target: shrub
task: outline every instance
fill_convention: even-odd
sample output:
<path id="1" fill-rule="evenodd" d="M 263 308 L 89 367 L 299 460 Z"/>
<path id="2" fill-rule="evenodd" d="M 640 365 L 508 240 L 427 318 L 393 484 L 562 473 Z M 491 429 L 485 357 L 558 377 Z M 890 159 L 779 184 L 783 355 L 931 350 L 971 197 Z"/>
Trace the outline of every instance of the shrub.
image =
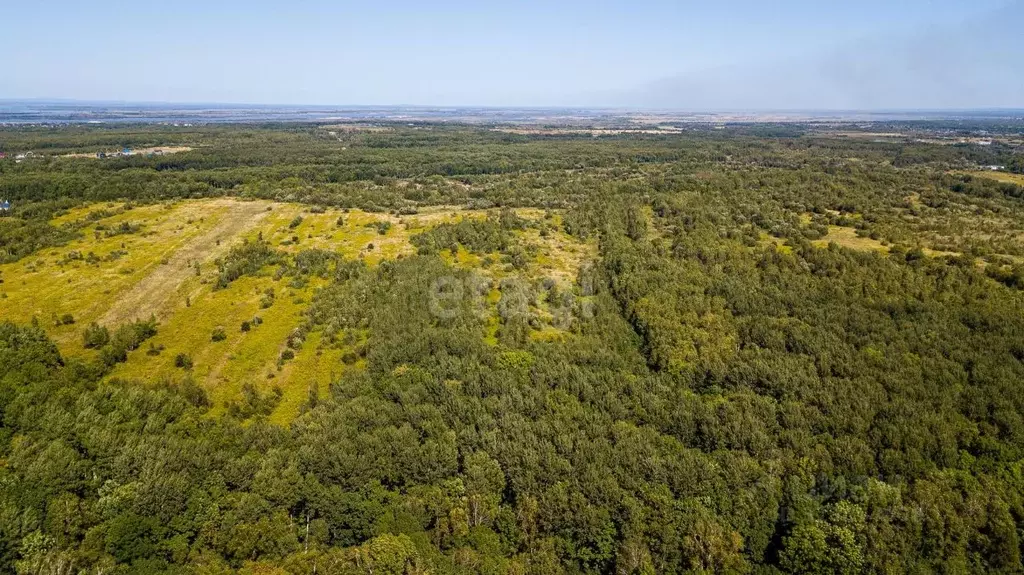
<path id="1" fill-rule="evenodd" d="M 267 288 L 262 297 L 260 301 L 260 305 L 262 309 L 266 309 L 272 306 L 275 300 L 275 296 L 273 288 Z"/>
<path id="2" fill-rule="evenodd" d="M 175 362 L 174 360 L 175 367 L 183 369 L 192 369 L 193 365 L 192 359 L 189 354 L 182 353 L 178 353 L 175 357 Z"/>
<path id="3" fill-rule="evenodd" d="M 392 226 L 391 222 L 385 221 L 376 221 L 365 224 L 364 227 L 371 228 L 375 228 L 379 235 L 386 235 Z"/>
<path id="4" fill-rule="evenodd" d="M 85 347 L 90 349 L 104 347 L 110 340 L 110 335 L 109 330 L 105 327 L 93 322 L 85 330 L 83 336 Z"/>
<path id="5" fill-rule="evenodd" d="M 244 383 L 242 390 L 242 400 L 228 402 L 227 406 L 229 415 L 239 419 L 245 419 L 255 416 L 265 416 L 270 415 L 280 402 L 283 395 L 282 390 L 276 386 L 268 393 L 261 394 L 252 383 Z"/>
<path id="6" fill-rule="evenodd" d="M 126 361 L 128 353 L 138 348 L 146 340 L 157 334 L 156 318 L 152 316 L 149 320 L 132 322 L 132 323 L 119 326 L 109 339 L 109 343 L 102 348 L 100 360 L 107 367 L 111 367 L 115 364 Z"/>
<path id="7" fill-rule="evenodd" d="M 212 332 L 211 337 L 212 342 L 218 342 L 223 341 L 228 338 L 224 329 L 220 327 L 216 327 Z"/>
<path id="8" fill-rule="evenodd" d="M 280 254 L 273 250 L 269 244 L 261 239 L 253 242 L 247 241 L 240 245 L 233 247 L 223 259 L 216 260 L 219 272 L 216 288 L 221 289 L 227 287 L 231 282 L 245 275 L 254 275 L 264 267 L 281 261 Z"/>

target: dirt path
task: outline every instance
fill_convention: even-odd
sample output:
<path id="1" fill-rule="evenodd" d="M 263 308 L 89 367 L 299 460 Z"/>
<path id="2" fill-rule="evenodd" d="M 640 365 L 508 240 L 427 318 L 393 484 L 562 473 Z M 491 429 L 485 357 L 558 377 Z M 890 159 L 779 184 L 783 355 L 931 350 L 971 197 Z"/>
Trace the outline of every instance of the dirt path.
<path id="1" fill-rule="evenodd" d="M 184 281 L 195 272 L 189 264 L 193 261 L 207 262 L 226 252 L 232 244 L 231 239 L 249 230 L 267 215 L 268 202 L 246 202 L 235 200 L 218 200 L 212 205 L 228 207 L 222 219 L 210 230 L 185 242 L 170 255 L 167 264 L 156 264 L 153 271 L 127 291 L 101 318 L 100 324 L 112 326 L 155 314 L 159 318 L 167 312 L 166 305 Z"/>

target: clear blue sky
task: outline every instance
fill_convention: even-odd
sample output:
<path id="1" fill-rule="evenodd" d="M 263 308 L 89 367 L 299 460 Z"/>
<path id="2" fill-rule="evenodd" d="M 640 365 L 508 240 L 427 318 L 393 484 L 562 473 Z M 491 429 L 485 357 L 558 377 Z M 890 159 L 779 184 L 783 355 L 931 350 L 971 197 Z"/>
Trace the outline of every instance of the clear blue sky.
<path id="1" fill-rule="evenodd" d="M 293 104 L 552 105 L 607 105 L 703 108 L 967 107 L 1024 106 L 1024 12 L 1021 1 L 989 0 L 733 1 L 524 1 L 515 3 L 391 1 L 359 3 L 342 1 L 184 0 L 173 2 L 51 0 L 45 3 L 8 1 L 2 11 L 0 98 L 62 98 L 95 100 Z"/>

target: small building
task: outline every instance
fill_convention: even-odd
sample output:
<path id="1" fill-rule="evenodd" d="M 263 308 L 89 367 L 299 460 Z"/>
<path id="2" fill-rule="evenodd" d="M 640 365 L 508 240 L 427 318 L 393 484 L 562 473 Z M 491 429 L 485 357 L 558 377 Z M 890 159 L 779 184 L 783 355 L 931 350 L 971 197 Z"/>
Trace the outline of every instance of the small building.
<path id="1" fill-rule="evenodd" d="M 5 200 L 3 200 L 0 204 L 0 213 L 2 213 L 6 214 L 11 209 L 11 205 L 9 201 Z"/>
<path id="2" fill-rule="evenodd" d="M 102 159 L 106 158 L 106 153 L 104 152 L 99 152 L 95 155 L 98 159 Z"/>
<path id="3" fill-rule="evenodd" d="M 129 147 L 124 147 L 122 151 L 122 154 L 126 156 L 132 155 L 132 149 Z"/>

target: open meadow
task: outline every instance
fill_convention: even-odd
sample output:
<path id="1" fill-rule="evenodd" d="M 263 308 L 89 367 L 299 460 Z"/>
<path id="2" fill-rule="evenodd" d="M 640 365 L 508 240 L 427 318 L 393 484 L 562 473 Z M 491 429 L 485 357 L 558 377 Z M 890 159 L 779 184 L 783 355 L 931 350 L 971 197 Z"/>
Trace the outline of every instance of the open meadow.
<path id="1" fill-rule="evenodd" d="M 111 370 L 108 377 L 139 382 L 173 382 L 187 377 L 203 386 L 215 406 L 211 416 L 242 397 L 242 384 L 252 384 L 259 393 L 279 389 L 283 395 L 270 420 L 285 425 L 294 418 L 312 386 L 327 396 L 329 383 L 339 378 L 345 346 L 322 345 L 316 334 L 287 362 L 279 361 L 291 334 L 303 325 L 307 308 L 324 278 L 299 282 L 276 273 L 271 264 L 222 288 L 217 287 L 218 263 L 233 246 L 262 239 L 284 254 L 295 255 L 307 250 L 326 250 L 371 267 L 417 253 L 409 238 L 443 223 L 487 219 L 487 211 L 439 207 L 401 216 L 344 209 L 316 209 L 298 204 L 255 200 L 215 199 L 211 200 L 174 200 L 141 205 L 119 202 L 91 204 L 73 208 L 50 220 L 53 225 L 78 225 L 78 237 L 64 245 L 36 252 L 16 263 L 0 265 L 0 292 L 7 320 L 41 325 L 58 345 L 63 355 L 88 360 L 100 353 L 83 345 L 83 330 L 93 322 L 109 328 L 152 317 L 158 322 L 158 333 Z M 464 249 L 442 250 L 442 256 L 455 267 L 478 268 L 496 292 L 489 310 L 492 333 L 497 319 L 498 282 L 513 276 L 528 281 L 550 278 L 571 289 L 580 267 L 593 257 L 593 248 L 556 229 L 542 237 L 534 230 L 517 232 L 530 248 L 529 262 L 515 270 L 498 263 L 500 252 L 472 255 Z M 560 215 L 524 207 L 520 213 L 539 222 L 547 219 L 556 228 Z M 182 353 L 190 358 L 187 370 L 174 362 Z M 548 325 L 537 337 L 550 337 L 560 330 Z M 213 342 L 212 333 L 222 329 L 225 338 Z M 482 267 L 485 256 L 496 263 Z"/>

